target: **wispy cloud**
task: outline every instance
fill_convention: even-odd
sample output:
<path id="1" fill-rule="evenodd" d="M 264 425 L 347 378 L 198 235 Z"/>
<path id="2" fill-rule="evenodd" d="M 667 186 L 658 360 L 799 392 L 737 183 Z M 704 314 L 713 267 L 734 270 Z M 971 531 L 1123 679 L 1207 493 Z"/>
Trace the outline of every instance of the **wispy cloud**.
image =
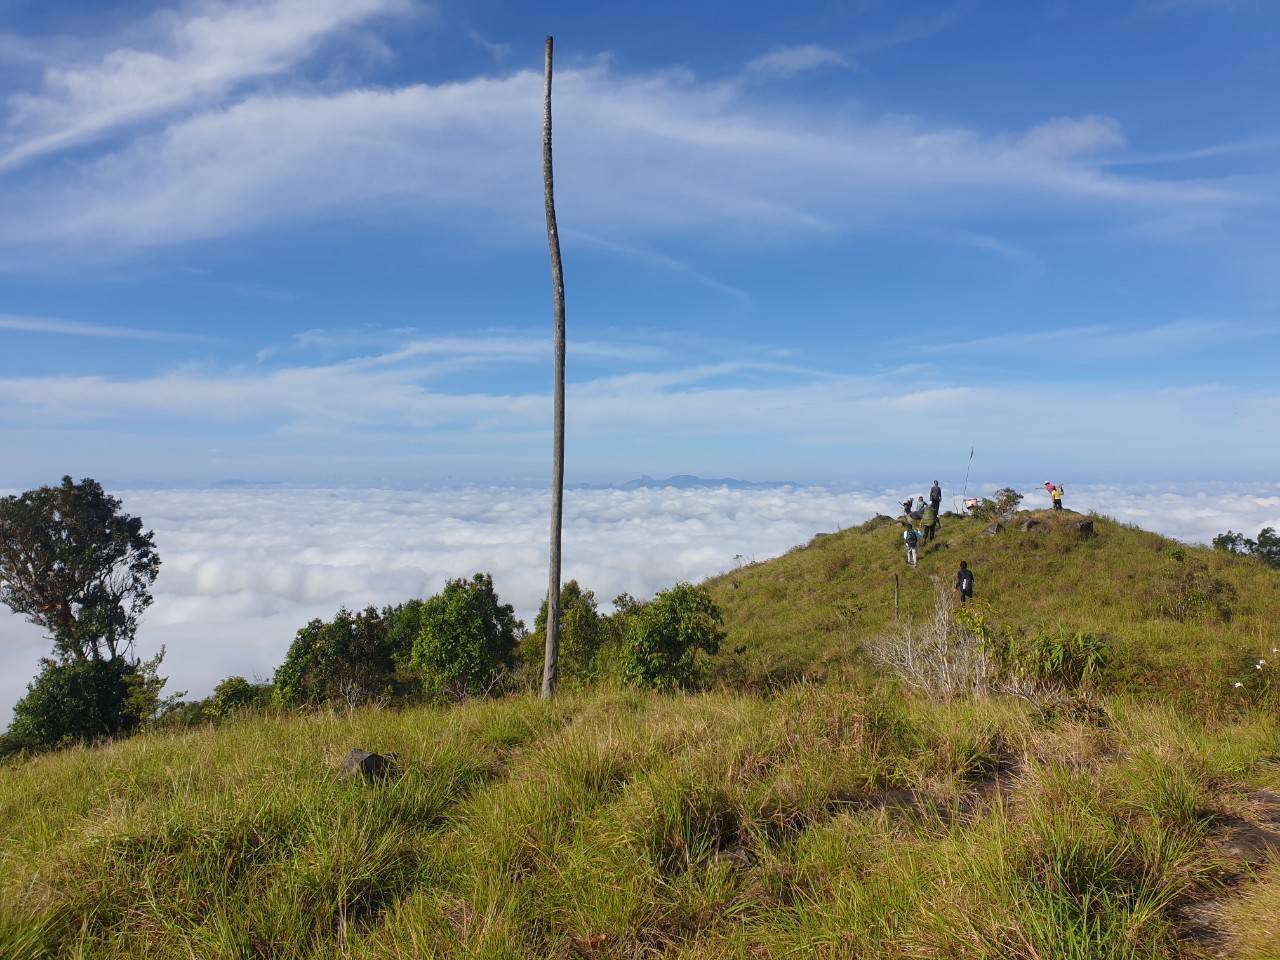
<path id="1" fill-rule="evenodd" d="M 1036 273 L 1042 272 L 1045 267 L 1044 261 L 1034 253 L 990 235 L 974 233 L 961 233 L 958 237 L 959 242 L 974 249 L 994 254 Z"/>
<path id="2" fill-rule="evenodd" d="M 118 47 L 82 63 L 47 66 L 40 91 L 9 96 L 8 132 L 0 142 L 0 170 L 100 136 L 113 129 L 223 95 L 248 79 L 282 73 L 312 54 L 328 35 L 374 16 L 407 9 L 409 0 L 274 0 L 223 2 L 200 0 L 183 9 L 158 13 L 145 25 L 151 43 L 142 48 Z"/>
<path id="3" fill-rule="evenodd" d="M 508 43 L 495 42 L 486 38 L 476 31 L 471 29 L 468 34 L 469 38 L 482 49 L 497 63 L 504 63 L 510 53 L 512 45 Z"/>
<path id="4" fill-rule="evenodd" d="M 1207 345 L 1230 343 L 1254 339 L 1280 337 L 1280 326 L 1230 323 L 1223 321 L 1184 319 L 1145 327 L 1129 328 L 1103 324 L 1082 325 L 1039 330 L 1013 330 L 998 334 L 965 340 L 925 345 L 922 350 L 937 353 L 964 351 L 1004 351 L 1013 352 L 1055 345 L 1059 356 L 1064 347 L 1073 352 L 1112 360 L 1172 351 L 1199 349 Z"/>
<path id="5" fill-rule="evenodd" d="M 784 79 L 825 67 L 846 67 L 850 65 L 849 60 L 836 50 L 816 44 L 804 44 L 773 49 L 747 63 L 745 70 L 749 76 L 779 78 Z"/>
<path id="6" fill-rule="evenodd" d="M 51 335 L 177 343 L 209 342 L 210 338 L 200 335 L 160 330 L 153 330 L 79 322 L 53 318 L 0 314 L 0 330 Z"/>
<path id="7" fill-rule="evenodd" d="M 746 303 L 751 303 L 750 295 L 742 289 L 725 283 L 697 269 L 683 261 L 657 251 L 649 250 L 611 240 L 578 230 L 569 230 L 564 233 L 569 237 L 595 247 L 613 252 L 628 258 L 686 276 L 700 284 Z"/>
<path id="8" fill-rule="evenodd" d="M 891 217 L 938 222 L 976 211 L 1092 208 L 1097 217 L 1141 220 L 1179 210 L 1242 208 L 1260 202 L 1238 181 L 1150 179 L 1107 172 L 1091 155 L 1121 142 L 1116 124 L 1101 118 L 1059 119 L 1025 132 L 984 134 L 972 129 L 930 126 L 907 118 L 853 118 L 833 104 L 761 102 L 731 84 L 700 82 L 686 72 L 620 74 L 601 64 L 560 74 L 557 156 L 563 224 L 592 224 L 592 232 L 637 250 L 641 236 L 696 231 L 760 232 L 769 242 L 864 226 Z M 536 155 L 541 77 L 530 70 L 503 77 L 309 96 L 248 96 L 236 104 L 172 122 L 161 131 L 107 153 L 69 176 L 51 172 L 39 191 L 0 197 L 0 245 L 57 245 L 82 257 L 215 237 L 338 211 L 373 209 L 394 198 L 422 216 L 452 217 L 465 208 L 471 221 L 535 231 L 540 219 L 538 171 L 518 158 Z"/>

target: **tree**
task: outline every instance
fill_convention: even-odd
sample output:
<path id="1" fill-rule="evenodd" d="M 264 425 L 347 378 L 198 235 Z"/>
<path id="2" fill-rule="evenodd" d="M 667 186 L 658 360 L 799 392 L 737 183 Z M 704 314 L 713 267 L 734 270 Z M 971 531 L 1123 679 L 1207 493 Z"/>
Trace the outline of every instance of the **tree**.
<path id="1" fill-rule="evenodd" d="M 555 210 L 552 153 L 552 87 L 553 37 L 547 36 L 545 43 L 544 76 L 544 113 L 543 162 L 545 215 L 553 285 L 554 337 L 553 461 L 552 476 L 548 608 L 542 691 L 543 698 L 554 696 L 559 667 L 562 513 L 564 473 L 565 333 L 564 282 Z"/>
<path id="2" fill-rule="evenodd" d="M 592 591 L 582 589 L 576 580 L 570 580 L 565 584 L 561 593 L 561 629 L 559 653 L 559 675 L 585 679 L 591 678 L 596 670 L 595 658 L 606 636 L 604 618 L 599 614 L 596 598 Z M 534 622 L 534 631 L 529 646 L 535 649 L 545 645 L 548 605 L 545 599 Z"/>
<path id="3" fill-rule="evenodd" d="M 1244 534 L 1231 531 L 1215 536 L 1212 541 L 1212 545 L 1215 549 L 1238 555 L 1256 557 L 1268 565 L 1280 569 L 1280 535 L 1272 527 L 1265 527 L 1260 531 L 1256 540 L 1247 538 Z"/>
<path id="4" fill-rule="evenodd" d="M 313 620 L 299 630 L 274 678 L 275 697 L 284 706 L 312 706 L 333 702 L 354 706 L 391 695 L 395 690 L 396 660 L 408 654 L 410 640 L 402 630 L 393 633 L 392 625 L 398 625 L 402 608 L 387 608 L 382 611 L 369 607 L 356 614 L 342 607 L 331 621 Z"/>
<path id="5" fill-rule="evenodd" d="M 1006 521 L 1012 518 L 1024 498 L 1021 494 L 1011 488 L 1006 487 L 996 491 L 993 498 L 983 498 L 973 514 L 981 519 Z"/>
<path id="6" fill-rule="evenodd" d="M 423 603 L 420 612 L 420 629 L 412 648 L 408 663 L 420 672 L 426 690 L 435 693 L 481 695 L 488 692 L 514 663 L 516 646 L 525 626 L 515 617 L 512 605 L 499 603 L 490 574 L 477 573 L 469 581 L 461 578 L 449 581 L 441 592 Z"/>
<path id="7" fill-rule="evenodd" d="M 123 657 L 62 660 L 43 658 L 41 670 L 14 708 L 14 719 L 4 739 L 3 752 L 23 750 L 41 752 L 76 743 L 88 743 L 127 735 L 156 714 L 161 706 L 159 693 L 166 681 L 156 673 L 164 651 L 143 663 Z"/>
<path id="8" fill-rule="evenodd" d="M 273 695 L 272 685 L 252 683 L 242 676 L 231 676 L 219 682 L 208 700 L 205 711 L 210 719 L 223 720 L 245 711 L 265 708 L 270 705 Z"/>
<path id="9" fill-rule="evenodd" d="M 141 519 L 121 511 L 121 501 L 106 494 L 97 482 L 86 477 L 77 484 L 65 475 L 60 486 L 47 486 L 0 499 L 0 599 L 15 612 L 48 631 L 58 657 L 77 661 L 111 659 L 130 652 L 140 616 L 152 602 L 150 591 L 161 567 L 151 531 L 143 532 Z"/>
<path id="10" fill-rule="evenodd" d="M 623 646 L 623 680 L 631 685 L 669 691 L 693 686 L 702 678 L 702 670 L 698 654 L 715 655 L 724 636 L 721 611 L 704 587 L 680 583 L 656 595 L 653 601 L 628 611 Z"/>

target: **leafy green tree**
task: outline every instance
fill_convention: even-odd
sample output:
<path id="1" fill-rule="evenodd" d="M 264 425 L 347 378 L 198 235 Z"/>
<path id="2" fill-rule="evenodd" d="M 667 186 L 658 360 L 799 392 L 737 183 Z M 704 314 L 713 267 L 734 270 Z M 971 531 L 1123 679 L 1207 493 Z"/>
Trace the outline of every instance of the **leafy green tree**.
<path id="1" fill-rule="evenodd" d="M 123 657 L 63 660 L 43 658 L 41 670 L 14 708 L 14 718 L 5 738 L 4 750 L 11 752 L 18 750 L 41 752 L 76 743 L 90 743 L 109 738 L 126 736 L 157 713 L 161 706 L 159 694 L 166 680 L 156 673 L 164 651 L 151 660 L 140 662 Z"/>
<path id="2" fill-rule="evenodd" d="M 622 653 L 623 680 L 631 685 L 667 691 L 695 686 L 701 679 L 703 671 L 699 653 L 715 655 L 724 636 L 721 611 L 704 587 L 679 582 L 674 587 L 658 593 L 652 601 L 632 610 L 627 618 Z"/>
<path id="3" fill-rule="evenodd" d="M 76 660 L 113 658 L 130 652 L 139 618 L 152 601 L 150 590 L 161 566 L 151 532 L 143 532 L 141 519 L 121 512 L 121 501 L 106 494 L 98 482 L 87 478 L 76 484 L 66 475 L 59 486 L 47 486 L 0 499 L 0 599 L 15 612 L 48 631 L 58 657 Z"/>
<path id="4" fill-rule="evenodd" d="M 604 618 L 600 615 L 594 592 L 582 589 L 576 580 L 571 580 L 562 587 L 560 597 L 559 675 L 561 679 L 589 680 L 596 674 L 596 657 L 606 636 Z M 544 648 L 548 606 L 545 598 L 534 623 L 534 631 L 527 643 L 529 651 L 535 651 Z"/>
<path id="5" fill-rule="evenodd" d="M 271 704 L 273 697 L 273 687 L 268 684 L 255 684 L 240 676 L 231 676 L 218 683 L 209 699 L 204 712 L 211 719 L 222 720 L 244 711 L 265 708 Z"/>
<path id="6" fill-rule="evenodd" d="M 274 683 L 276 700 L 285 707 L 312 707 L 327 703 L 343 703 L 353 707 L 390 694 L 396 665 L 393 650 L 387 645 L 387 621 L 374 607 L 354 614 L 343 606 L 331 621 L 313 620 L 296 633 L 282 664 L 276 669 Z"/>
<path id="7" fill-rule="evenodd" d="M 1280 569 L 1280 535 L 1270 526 L 1261 530 L 1256 540 L 1247 538 L 1244 534 L 1228 531 L 1213 538 L 1212 544 L 1215 549 L 1239 555 L 1257 557 L 1270 566 Z"/>
<path id="8" fill-rule="evenodd" d="M 1013 517 L 1024 497 L 1014 489 L 1006 487 L 997 490 L 991 498 L 983 498 L 973 512 L 975 516 L 987 520 L 998 520 L 1007 521 Z"/>
<path id="9" fill-rule="evenodd" d="M 356 706 L 394 693 L 397 654 L 404 653 L 391 643 L 391 609 L 381 612 L 371 606 L 355 614 L 344 607 L 340 609 L 332 621 L 313 620 L 299 630 L 274 678 L 275 697 L 282 705 L 292 707 L 337 703 Z"/>
<path id="10" fill-rule="evenodd" d="M 512 605 L 499 603 L 490 574 L 476 573 L 469 581 L 461 578 L 449 581 L 441 592 L 423 603 L 420 612 L 420 626 L 408 663 L 419 671 L 425 690 L 434 693 L 480 695 L 489 692 L 514 664 L 516 647 L 525 626 L 515 617 Z"/>

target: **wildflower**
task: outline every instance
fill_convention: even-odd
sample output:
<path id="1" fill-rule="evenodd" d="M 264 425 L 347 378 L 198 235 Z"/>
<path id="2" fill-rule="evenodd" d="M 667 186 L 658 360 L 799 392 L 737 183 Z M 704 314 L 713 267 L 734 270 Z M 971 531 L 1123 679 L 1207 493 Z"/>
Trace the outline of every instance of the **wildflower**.
<path id="1" fill-rule="evenodd" d="M 1243 687 L 1244 686 L 1242 682 L 1237 681 L 1233 684 L 1234 688 L 1239 689 Z"/>

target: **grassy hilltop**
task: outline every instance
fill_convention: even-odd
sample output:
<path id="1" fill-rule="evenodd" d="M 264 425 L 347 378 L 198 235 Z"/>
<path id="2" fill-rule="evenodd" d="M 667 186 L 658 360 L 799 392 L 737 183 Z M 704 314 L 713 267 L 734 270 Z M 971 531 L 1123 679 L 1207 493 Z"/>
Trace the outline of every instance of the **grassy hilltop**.
<path id="1" fill-rule="evenodd" d="M 1211 709 L 1221 704 L 1237 679 L 1250 680 L 1257 660 L 1280 641 L 1280 574 L 1250 559 L 1185 544 L 1102 517 L 1089 517 L 1069 511 L 1023 511 L 989 535 L 990 522 L 961 516 L 944 518 L 938 540 L 921 549 L 917 570 L 906 567 L 899 523 L 886 517 L 816 539 L 774 560 L 746 566 L 707 582 L 724 613 L 730 640 L 716 667 L 723 678 L 753 686 L 792 682 L 796 677 L 864 676 L 861 640 L 894 627 L 894 574 L 898 575 L 902 619 L 921 618 L 934 604 L 934 576 L 950 587 L 960 560 L 967 560 L 976 577 L 976 595 L 998 621 L 1027 631 L 1060 625 L 1107 635 L 1112 662 L 1101 682 L 1107 690 L 1175 698 L 1190 708 Z M 1081 521 L 1092 521 L 1091 533 L 1077 530 Z"/>
<path id="2" fill-rule="evenodd" d="M 718 690 L 670 696 L 604 689 L 573 690 L 550 704 L 524 695 L 444 707 L 245 717 L 215 728 L 146 734 L 103 748 L 69 750 L 0 770 L 0 958 L 643 958 L 1039 958 L 1280 957 L 1280 723 L 1264 670 L 1233 687 L 1280 625 L 1280 573 L 1096 518 L 1092 536 L 1068 527 L 1081 517 L 1023 514 L 992 537 L 975 520 L 945 520 L 941 546 L 906 571 L 895 523 L 874 521 L 711 581 L 730 636 L 714 665 Z M 909 693 L 864 659 L 862 641 L 893 630 L 892 573 L 900 573 L 903 618 L 923 618 L 932 603 L 931 573 L 949 578 L 961 558 L 969 560 L 991 617 L 1018 629 L 1061 624 L 1108 634 L 1109 661 L 1093 693 L 1049 704 L 1002 697 L 937 703 Z M 355 745 L 399 754 L 398 775 L 378 785 L 336 780 L 334 764 Z"/>

